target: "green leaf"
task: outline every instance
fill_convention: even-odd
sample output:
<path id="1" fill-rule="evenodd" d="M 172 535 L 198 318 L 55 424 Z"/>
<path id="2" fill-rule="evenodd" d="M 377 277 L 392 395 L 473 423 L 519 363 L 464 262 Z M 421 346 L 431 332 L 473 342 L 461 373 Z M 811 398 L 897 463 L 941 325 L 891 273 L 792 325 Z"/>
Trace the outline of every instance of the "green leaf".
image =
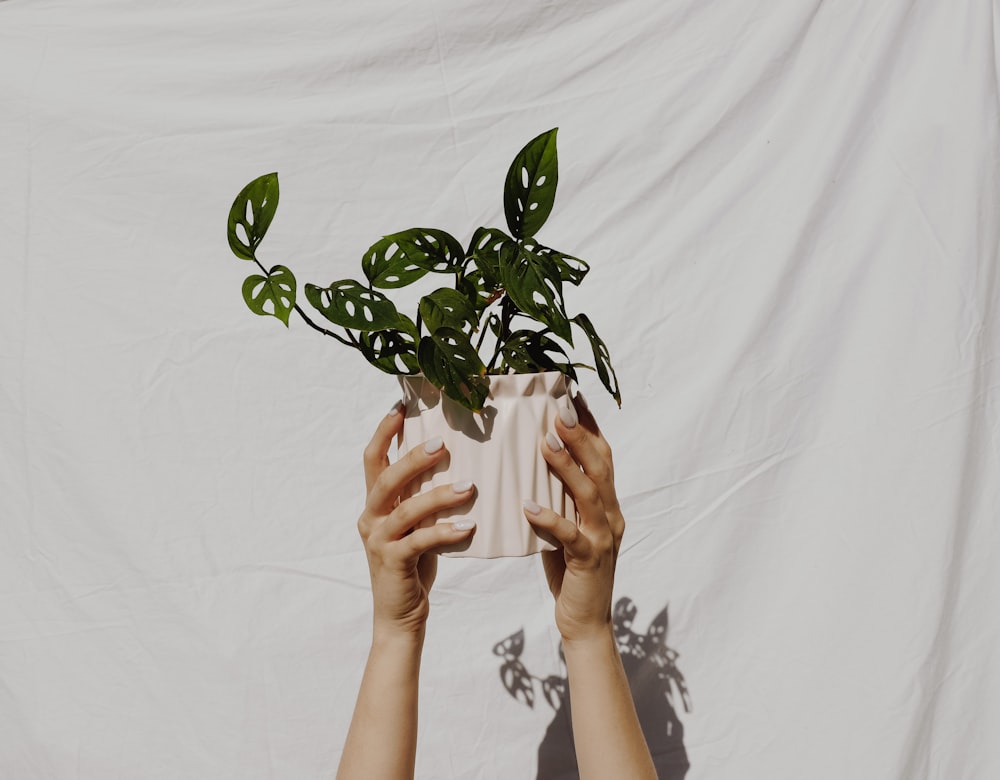
<path id="1" fill-rule="evenodd" d="M 255 260 L 255 250 L 262 240 L 274 216 L 279 201 L 279 189 L 277 173 L 271 173 L 257 178 L 244 187 L 235 199 L 230 211 L 227 228 L 228 240 L 231 249 L 236 256 L 245 260 Z"/>
<path id="2" fill-rule="evenodd" d="M 283 265 L 276 265 L 269 270 L 267 276 L 256 274 L 247 277 L 242 286 L 242 292 L 244 300 L 251 311 L 259 315 L 276 317 L 288 326 L 289 315 L 295 304 L 296 294 L 296 280 L 291 271 Z"/>
<path id="3" fill-rule="evenodd" d="M 584 331 L 591 345 L 598 375 L 605 387 L 621 408 L 621 395 L 616 374 L 611 364 L 608 350 L 604 342 L 600 339 L 588 317 L 581 313 L 571 320 Z"/>
<path id="4" fill-rule="evenodd" d="M 490 330 L 497 339 L 501 338 L 503 326 L 501 317 L 495 313 L 491 313 L 487 320 L 487 324 Z"/>
<path id="5" fill-rule="evenodd" d="M 306 297 L 310 304 L 332 323 L 364 332 L 377 331 L 398 326 L 400 316 L 394 304 L 382 293 L 368 288 L 351 278 L 334 282 L 326 289 L 313 284 L 307 284 L 305 288 Z"/>
<path id="6" fill-rule="evenodd" d="M 440 230 L 424 228 L 414 228 L 385 236 L 369 248 L 362 259 L 362 268 L 372 286 L 387 289 L 407 286 L 431 271 L 439 273 L 457 273 L 460 269 L 465 255 L 460 243 L 446 232 Z"/>
<path id="7" fill-rule="evenodd" d="M 481 411 L 489 392 L 490 381 L 485 366 L 466 335 L 460 331 L 444 326 L 431 335 L 420 339 L 417 352 L 419 367 L 429 381 L 462 406 L 475 412 Z"/>
<path id="8" fill-rule="evenodd" d="M 414 321 L 404 314 L 400 313 L 399 316 L 399 320 L 396 327 L 404 333 L 412 337 L 415 345 L 419 337 L 419 331 Z"/>
<path id="9" fill-rule="evenodd" d="M 478 322 L 477 313 L 472 303 L 462 293 L 450 288 L 441 288 L 421 298 L 418 308 L 420 316 L 429 333 L 433 333 L 440 327 L 445 325 L 461 330 L 468 324 L 474 327 Z"/>
<path id="10" fill-rule="evenodd" d="M 524 242 L 525 247 L 534 252 L 551 257 L 559 269 L 561 280 L 576 285 L 580 284 L 590 269 L 589 264 L 580 259 L 533 242 Z"/>
<path id="11" fill-rule="evenodd" d="M 414 374 L 419 372 L 416 345 L 417 338 L 415 325 L 406 315 L 399 315 L 399 325 L 401 329 L 390 329 L 359 334 L 360 351 L 372 365 L 389 374 Z"/>
<path id="12" fill-rule="evenodd" d="M 496 297 L 495 293 L 488 291 L 479 269 L 472 269 L 456 281 L 456 290 L 466 298 L 478 314 L 484 311 Z"/>
<path id="13" fill-rule="evenodd" d="M 501 274 L 503 285 L 509 298 L 522 312 L 549 327 L 554 334 L 572 344 L 571 328 L 565 310 L 562 293 L 562 282 L 559 268 L 550 256 L 533 252 L 523 246 L 513 245 L 513 249 L 506 247 L 501 251 Z"/>
<path id="14" fill-rule="evenodd" d="M 500 285 L 500 275 L 499 268 L 501 248 L 505 245 L 514 243 L 512 238 L 499 229 L 480 227 L 475 232 L 470 242 L 467 259 L 472 260 L 482 276 L 485 290 L 491 292 Z"/>
<path id="15" fill-rule="evenodd" d="M 502 347 L 502 355 L 505 363 L 517 373 L 533 373 L 553 370 L 563 373 L 576 381 L 576 372 L 568 356 L 561 345 L 546 336 L 543 332 L 524 329 L 513 332 Z M 553 353 L 564 360 L 558 361 L 548 353 Z"/>
<path id="16" fill-rule="evenodd" d="M 527 239 L 534 235 L 545 222 L 552 210 L 558 179 L 556 141 L 557 127 L 531 140 L 515 157 L 507 173 L 504 191 L 504 207 L 506 220 L 512 235 L 519 239 Z"/>

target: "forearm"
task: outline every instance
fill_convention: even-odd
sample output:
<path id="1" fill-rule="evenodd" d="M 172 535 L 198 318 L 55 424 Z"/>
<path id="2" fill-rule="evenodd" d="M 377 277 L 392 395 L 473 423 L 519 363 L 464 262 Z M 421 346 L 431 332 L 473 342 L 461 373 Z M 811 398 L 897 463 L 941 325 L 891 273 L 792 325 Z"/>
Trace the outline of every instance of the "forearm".
<path id="1" fill-rule="evenodd" d="M 563 646 L 568 675 L 573 733 L 581 780 L 600 780 L 611 777 L 627 777 L 634 780 L 656 779 L 657 775 L 639 723 L 629 686 L 610 625 L 600 636 L 584 640 L 566 641 Z"/>
<path id="2" fill-rule="evenodd" d="M 337 775 L 337 780 L 412 780 L 414 774 L 417 728 L 419 671 L 423 634 L 375 637 L 369 655 Z"/>

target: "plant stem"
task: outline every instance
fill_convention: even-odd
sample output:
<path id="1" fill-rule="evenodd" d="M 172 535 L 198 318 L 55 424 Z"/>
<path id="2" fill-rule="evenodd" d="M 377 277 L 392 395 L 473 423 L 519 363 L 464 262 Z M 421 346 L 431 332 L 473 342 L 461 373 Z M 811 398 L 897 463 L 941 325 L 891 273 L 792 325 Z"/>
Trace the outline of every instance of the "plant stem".
<path id="1" fill-rule="evenodd" d="M 306 314 L 296 302 L 294 309 L 309 326 L 323 334 L 333 338 L 350 347 L 361 348 L 356 338 L 345 328 L 348 338 L 346 339 L 338 334 L 321 327 L 314 323 Z M 268 279 L 270 278 L 270 273 L 254 256 L 254 261 Z"/>
<path id="2" fill-rule="evenodd" d="M 308 325 L 319 332 L 332 337 L 344 344 L 353 347 L 358 348 L 359 344 L 357 340 L 349 330 L 345 329 L 349 339 L 344 338 L 338 334 L 321 327 L 314 323 L 306 314 L 297 303 L 294 306 L 295 311 L 299 314 Z"/>
<path id="3" fill-rule="evenodd" d="M 489 317 L 487 317 L 485 321 L 479 324 L 480 335 L 475 348 L 477 353 L 478 353 L 483 343 L 487 331 L 489 326 Z"/>

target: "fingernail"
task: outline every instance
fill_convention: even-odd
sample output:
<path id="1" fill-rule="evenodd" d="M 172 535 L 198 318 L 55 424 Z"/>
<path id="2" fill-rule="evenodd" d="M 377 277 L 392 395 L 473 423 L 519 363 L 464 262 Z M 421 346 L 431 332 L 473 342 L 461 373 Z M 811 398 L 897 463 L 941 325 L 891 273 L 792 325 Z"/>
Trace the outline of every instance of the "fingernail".
<path id="1" fill-rule="evenodd" d="M 434 454 L 442 448 L 443 444 L 443 439 L 439 436 L 427 441 L 424 445 L 424 449 L 427 454 Z"/>
<path id="2" fill-rule="evenodd" d="M 402 401 L 397 401 L 392 407 L 389 412 L 389 416 L 395 416 L 399 414 L 402 408 Z"/>
<path id="3" fill-rule="evenodd" d="M 452 488 L 455 493 L 464 493 L 469 491 L 474 487 L 474 483 L 471 481 L 460 481 L 462 482 L 453 483 Z"/>
<path id="4" fill-rule="evenodd" d="M 553 432 L 547 432 L 545 438 L 548 446 L 554 453 L 562 450 L 563 446 L 558 437 Z"/>
<path id="5" fill-rule="evenodd" d="M 541 510 L 540 505 L 529 499 L 522 501 L 524 510 L 529 514 L 533 515 L 538 514 Z"/>
<path id="6" fill-rule="evenodd" d="M 463 520 L 456 521 L 452 523 L 453 530 L 458 531 L 466 531 L 476 527 L 476 521 L 471 519 L 461 519 Z"/>
<path id="7" fill-rule="evenodd" d="M 566 427 L 571 428 L 575 427 L 578 421 L 578 417 L 574 407 L 570 404 L 569 406 L 561 407 L 559 410 L 559 416 Z"/>
<path id="8" fill-rule="evenodd" d="M 589 405 L 582 393 L 578 391 L 575 397 L 575 399 L 580 405 L 584 410 L 589 410 Z"/>

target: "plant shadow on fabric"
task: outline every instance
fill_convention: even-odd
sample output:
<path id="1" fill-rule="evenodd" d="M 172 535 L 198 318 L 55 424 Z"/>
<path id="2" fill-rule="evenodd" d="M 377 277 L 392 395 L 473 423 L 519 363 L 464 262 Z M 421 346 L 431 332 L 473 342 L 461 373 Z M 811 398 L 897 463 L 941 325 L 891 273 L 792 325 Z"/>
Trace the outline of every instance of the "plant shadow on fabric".
<path id="1" fill-rule="evenodd" d="M 676 713 L 675 702 L 680 701 L 686 714 L 692 709 L 685 679 L 676 664 L 679 653 L 667 646 L 668 612 L 665 606 L 651 622 L 645 634 L 638 634 L 632 629 L 637 608 L 631 599 L 623 596 L 615 605 L 613 613 L 614 631 L 643 732 L 661 780 L 683 780 L 690 766 L 683 740 L 683 726 Z M 561 645 L 559 653 L 564 673 L 541 677 L 531 674 L 520 659 L 524 646 L 524 633 L 522 629 L 500 641 L 493 647 L 493 653 L 503 659 L 499 673 L 504 687 L 511 696 L 529 707 L 534 708 L 537 686 L 555 714 L 539 747 L 537 780 L 579 780 L 570 718 L 569 693 Z"/>

